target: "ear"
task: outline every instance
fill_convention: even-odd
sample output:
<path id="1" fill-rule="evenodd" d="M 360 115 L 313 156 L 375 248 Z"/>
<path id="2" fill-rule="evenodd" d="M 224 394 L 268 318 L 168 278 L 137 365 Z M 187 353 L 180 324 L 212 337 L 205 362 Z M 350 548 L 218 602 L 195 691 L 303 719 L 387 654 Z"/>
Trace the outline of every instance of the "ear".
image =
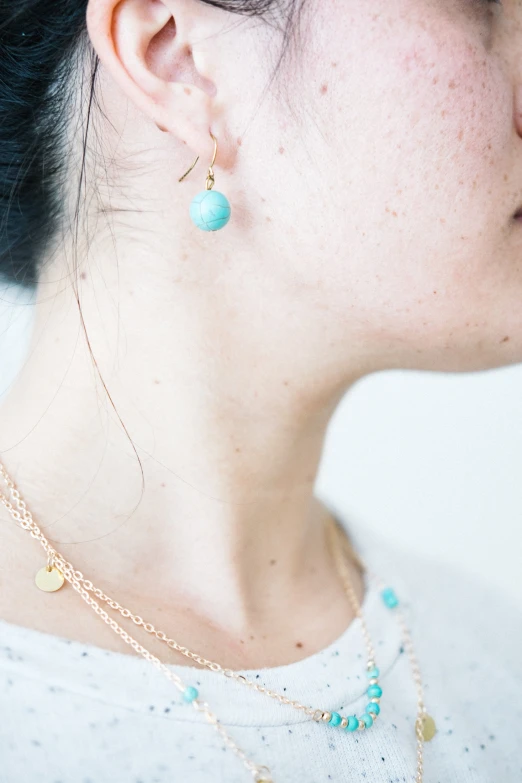
<path id="1" fill-rule="evenodd" d="M 216 87 L 212 80 L 213 71 L 212 52 L 219 53 L 214 47 L 214 39 L 222 24 L 216 9 L 192 0 L 89 0 L 86 15 L 87 29 L 93 46 L 102 64 L 131 101 L 162 130 L 169 132 L 188 145 L 195 153 L 210 160 L 214 147 L 210 132 L 211 127 L 219 141 L 219 113 L 214 98 Z"/>

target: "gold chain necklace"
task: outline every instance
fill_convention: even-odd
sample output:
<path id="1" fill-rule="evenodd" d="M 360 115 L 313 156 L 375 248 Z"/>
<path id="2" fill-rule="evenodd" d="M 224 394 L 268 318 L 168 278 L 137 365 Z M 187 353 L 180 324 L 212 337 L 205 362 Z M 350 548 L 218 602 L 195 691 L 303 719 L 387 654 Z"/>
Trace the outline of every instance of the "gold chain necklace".
<path id="1" fill-rule="evenodd" d="M 220 674 L 294 709 L 301 711 L 311 719 L 353 732 L 370 728 L 379 715 L 382 690 L 378 683 L 379 670 L 376 666 L 374 649 L 359 602 L 354 591 L 347 563 L 348 558 L 380 583 L 383 597 L 388 606 L 394 609 L 401 627 L 405 647 L 409 656 L 418 697 L 415 727 L 417 742 L 417 766 L 416 783 L 423 782 L 423 743 L 432 739 L 436 731 L 435 723 L 428 714 L 424 705 L 422 681 L 411 638 L 394 592 L 383 585 L 354 551 L 339 524 L 330 517 L 328 521 L 328 541 L 339 575 L 355 616 L 359 618 L 368 653 L 367 669 L 369 702 L 364 713 L 358 718 L 354 715 L 344 717 L 337 713 L 304 705 L 248 679 L 243 675 L 205 658 L 181 645 L 98 589 L 51 546 L 32 516 L 9 474 L 0 461 L 0 473 L 7 485 L 12 502 L 1 492 L 0 499 L 18 526 L 29 531 L 31 536 L 40 542 L 48 555 L 47 565 L 39 569 L 35 577 L 35 584 L 44 592 L 54 592 L 62 587 L 66 579 L 92 609 L 131 647 L 160 670 L 181 692 L 185 701 L 192 704 L 218 732 L 227 746 L 237 755 L 257 783 L 273 783 L 268 767 L 254 763 L 228 734 L 206 702 L 202 701 L 196 688 L 187 685 L 155 656 L 130 635 L 91 597 L 90 592 L 118 612 L 173 649 L 210 671 Z"/>

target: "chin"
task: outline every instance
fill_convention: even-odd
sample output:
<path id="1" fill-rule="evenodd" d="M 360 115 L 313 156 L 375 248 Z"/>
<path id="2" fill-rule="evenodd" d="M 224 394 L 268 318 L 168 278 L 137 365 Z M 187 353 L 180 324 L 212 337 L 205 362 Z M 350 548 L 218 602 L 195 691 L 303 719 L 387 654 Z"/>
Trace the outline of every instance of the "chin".
<path id="1" fill-rule="evenodd" d="M 444 355 L 431 356 L 431 362 L 428 354 L 424 357 L 420 356 L 407 368 L 437 372 L 459 372 L 464 373 L 481 372 L 522 364 L 522 345 L 511 346 L 507 343 L 495 350 L 490 347 L 485 348 L 481 351 L 465 352 L 465 351 L 453 354 L 448 353 Z"/>
<path id="2" fill-rule="evenodd" d="M 466 345 L 458 345 L 448 339 L 444 341 L 430 342 L 424 340 L 415 344 L 410 343 L 405 352 L 404 345 L 395 353 L 389 349 L 384 361 L 382 369 L 405 369 L 436 372 L 479 372 L 522 364 L 522 333 L 510 336 L 506 334 L 493 338 L 489 336 L 467 340 Z"/>

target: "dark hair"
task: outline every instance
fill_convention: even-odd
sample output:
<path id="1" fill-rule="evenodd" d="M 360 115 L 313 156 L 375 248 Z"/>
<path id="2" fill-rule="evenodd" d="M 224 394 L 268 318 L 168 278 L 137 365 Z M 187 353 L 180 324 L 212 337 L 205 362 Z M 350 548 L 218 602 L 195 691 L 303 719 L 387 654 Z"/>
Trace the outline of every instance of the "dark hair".
<path id="1" fill-rule="evenodd" d="M 40 262 L 55 238 L 63 213 L 63 181 L 65 170 L 64 146 L 74 85 L 71 77 L 86 55 L 90 57 L 89 118 L 95 89 L 98 59 L 89 41 L 85 19 L 88 0 L 18 0 L 13 11 L 13 0 L 0 0 L 0 276 L 4 279 L 30 288 L 36 286 Z M 278 10 L 283 12 L 288 24 L 284 29 L 286 43 L 291 21 L 299 3 L 294 0 L 200 0 L 210 5 L 240 15 L 264 17 Z M 83 142 L 84 155 L 89 124 L 87 120 Z"/>

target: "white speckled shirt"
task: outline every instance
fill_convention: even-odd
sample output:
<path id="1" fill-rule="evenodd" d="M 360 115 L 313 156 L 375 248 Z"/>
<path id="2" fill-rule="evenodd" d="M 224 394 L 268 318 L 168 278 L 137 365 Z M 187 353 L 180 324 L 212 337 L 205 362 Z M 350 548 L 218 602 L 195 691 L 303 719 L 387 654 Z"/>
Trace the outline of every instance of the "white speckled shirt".
<path id="1" fill-rule="evenodd" d="M 0 621 L 0 783 L 249 783 L 250 775 L 209 724 L 191 706 L 183 703 L 179 691 L 151 664 L 135 654 L 118 653 Z M 378 535 L 350 522 L 348 528 L 355 548 L 374 572 L 397 593 L 413 640 L 423 679 L 426 706 L 439 728 L 434 739 L 424 745 L 424 783 L 522 783 L 522 612 L 493 589 L 450 567 L 411 555 L 390 545 Z M 294 710 L 209 671 L 169 664 L 188 684 L 195 685 L 239 745 L 257 762 L 269 765 L 276 783 L 414 783 L 416 771 L 415 723 L 417 699 L 411 668 L 394 611 L 384 606 L 378 585 L 367 575 L 363 609 L 376 652 L 382 689 L 381 714 L 371 729 L 352 732 L 314 722 Z M 301 702 L 347 715 L 361 715 L 367 703 L 366 647 L 356 618 L 338 640 L 320 652 L 292 665 L 244 673 L 250 677 Z"/>

